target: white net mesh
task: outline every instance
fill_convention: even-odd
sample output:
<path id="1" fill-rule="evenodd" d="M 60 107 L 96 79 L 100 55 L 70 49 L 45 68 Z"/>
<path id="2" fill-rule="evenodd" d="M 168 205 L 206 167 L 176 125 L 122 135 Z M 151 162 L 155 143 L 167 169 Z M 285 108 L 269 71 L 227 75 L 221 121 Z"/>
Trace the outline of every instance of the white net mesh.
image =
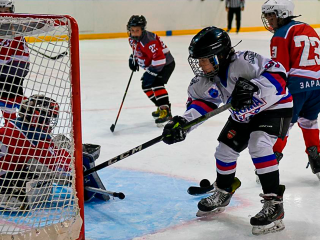
<path id="1" fill-rule="evenodd" d="M 78 232 L 73 236 L 78 237 L 81 224 L 79 220 L 79 208 L 75 188 L 73 117 L 71 106 L 73 93 L 72 92 L 71 72 L 80 70 L 71 69 L 70 39 L 72 30 L 68 18 L 62 17 L 43 18 L 39 17 L 23 17 L 18 15 L 13 17 L 0 17 L 0 171 L 0 239 L 36 239 L 40 236 L 44 239 L 51 239 L 43 237 L 42 230 L 49 236 L 55 228 L 63 238 L 73 239 L 71 231 L 74 227 Z"/>

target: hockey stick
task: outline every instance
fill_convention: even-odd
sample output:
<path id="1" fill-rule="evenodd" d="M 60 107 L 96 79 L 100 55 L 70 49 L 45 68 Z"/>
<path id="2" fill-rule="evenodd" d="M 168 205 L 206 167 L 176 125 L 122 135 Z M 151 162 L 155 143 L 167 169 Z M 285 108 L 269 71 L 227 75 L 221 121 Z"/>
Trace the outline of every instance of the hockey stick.
<path id="1" fill-rule="evenodd" d="M 115 132 L 114 131 L 116 125 L 121 111 L 125 98 L 130 84 L 134 71 L 132 71 L 131 76 L 130 75 L 129 81 L 126 88 L 124 96 L 122 100 L 122 102 L 119 109 L 114 125 L 113 123 L 110 128 L 111 132 Z"/>
<path id="2" fill-rule="evenodd" d="M 30 47 L 31 46 L 28 46 L 29 50 L 30 48 L 31 50 L 36 52 L 42 55 L 47 58 L 52 60 L 56 60 L 61 58 L 67 55 L 69 54 L 67 53 L 69 52 L 65 51 L 57 55 L 52 57 L 52 56 L 47 55 L 35 49 Z"/>
<path id="3" fill-rule="evenodd" d="M 109 191 L 102 189 L 95 188 L 87 186 L 86 185 L 85 190 L 87 190 L 88 191 L 97 193 L 105 195 L 109 195 L 115 197 L 116 197 L 122 200 L 123 198 L 124 200 L 125 196 L 122 192 L 115 192 Z"/>
<path id="4" fill-rule="evenodd" d="M 92 168 L 84 172 L 84 176 L 86 176 L 94 172 L 102 169 L 117 162 L 126 158 L 151 146 L 163 140 L 163 136 L 161 135 L 149 141 L 129 150 L 123 153 Z M 222 106 L 213 111 L 209 112 L 204 115 L 193 120 L 181 127 L 186 130 L 187 130 L 193 126 L 206 120 L 230 108 L 231 107 L 231 103 Z"/>

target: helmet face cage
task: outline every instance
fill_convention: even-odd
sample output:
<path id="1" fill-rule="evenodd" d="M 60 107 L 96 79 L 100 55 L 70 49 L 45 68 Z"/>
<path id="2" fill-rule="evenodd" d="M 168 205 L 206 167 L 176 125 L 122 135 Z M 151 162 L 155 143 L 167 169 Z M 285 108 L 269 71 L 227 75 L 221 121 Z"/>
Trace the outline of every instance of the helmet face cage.
<path id="1" fill-rule="evenodd" d="M 277 19 L 277 23 L 278 27 L 277 28 L 281 27 L 285 21 L 284 20 L 288 18 L 292 18 L 293 17 L 294 5 L 292 1 L 290 0 L 269 0 L 263 4 L 262 7 L 262 13 L 261 18 L 264 25 L 267 30 L 271 32 L 273 32 L 277 29 L 273 29 L 269 24 L 266 17 L 269 15 L 274 14 Z"/>
<path id="2" fill-rule="evenodd" d="M 266 14 L 264 13 L 262 13 L 261 18 L 263 24 L 266 29 L 267 30 L 273 33 L 274 33 L 274 30 L 270 25 L 267 19 L 266 18 Z M 266 13 L 269 14 L 271 13 Z"/>
<path id="3" fill-rule="evenodd" d="M 32 126 L 38 129 L 40 128 L 42 132 L 50 133 L 57 124 L 59 116 L 59 107 L 58 103 L 54 100 L 43 95 L 32 95 L 27 99 L 22 102 L 19 113 L 19 117 L 23 117 L 23 122 L 27 122 Z"/>
<path id="4" fill-rule="evenodd" d="M 206 73 L 203 71 L 199 64 L 199 60 L 202 58 L 198 59 L 192 58 L 191 55 L 188 57 L 188 61 L 191 68 L 196 76 L 203 77 L 213 77 L 218 74 L 219 68 L 219 61 L 217 55 L 209 56 L 207 57 L 212 65 L 214 70 L 210 72 Z"/>
<path id="5" fill-rule="evenodd" d="M 219 68 L 223 65 L 227 64 L 231 55 L 232 48 L 231 45 L 231 40 L 227 32 L 222 29 L 212 26 L 203 29 L 196 35 L 192 38 L 189 48 L 189 59 L 188 57 L 189 64 L 193 71 L 196 76 L 212 77 L 218 74 Z M 210 72 L 204 72 L 199 63 L 200 59 L 205 59 L 206 57 L 210 62 L 213 66 L 213 70 Z"/>
<path id="6" fill-rule="evenodd" d="M 131 36 L 130 29 L 131 31 L 131 27 L 141 27 L 142 32 L 144 32 L 145 31 L 147 22 L 146 19 L 143 15 L 132 15 L 127 24 L 127 30 L 128 34 L 131 38 L 135 40 L 139 40 L 139 37 Z"/>
<path id="7" fill-rule="evenodd" d="M 7 8 L 5 7 L 9 8 L 11 13 L 14 13 L 15 12 L 15 8 L 14 5 L 13 0 L 0 0 L 0 8 Z"/>

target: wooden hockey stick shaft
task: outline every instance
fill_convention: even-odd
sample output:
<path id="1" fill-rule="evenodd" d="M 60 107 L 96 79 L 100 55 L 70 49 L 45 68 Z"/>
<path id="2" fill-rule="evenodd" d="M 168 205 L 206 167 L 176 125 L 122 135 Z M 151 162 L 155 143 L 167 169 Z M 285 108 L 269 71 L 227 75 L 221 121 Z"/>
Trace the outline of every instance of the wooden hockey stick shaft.
<path id="1" fill-rule="evenodd" d="M 84 172 L 84 176 L 86 176 L 94 172 L 102 169 L 117 162 L 126 158 L 151 146 L 163 140 L 163 136 L 161 135 L 157 137 L 134 148 L 131 149 L 119 155 L 100 164 Z M 187 130 L 193 126 L 198 124 L 230 108 L 232 103 L 228 103 L 228 104 L 222 106 L 195 119 L 187 123 L 187 124 L 181 127 L 185 130 Z"/>
<path id="2" fill-rule="evenodd" d="M 50 56 L 43 53 L 29 46 L 28 45 L 29 50 L 30 48 L 31 50 L 36 52 L 42 55 L 47 58 L 52 60 L 56 60 L 61 58 L 69 54 L 67 53 L 69 52 L 65 51 L 55 56 Z"/>

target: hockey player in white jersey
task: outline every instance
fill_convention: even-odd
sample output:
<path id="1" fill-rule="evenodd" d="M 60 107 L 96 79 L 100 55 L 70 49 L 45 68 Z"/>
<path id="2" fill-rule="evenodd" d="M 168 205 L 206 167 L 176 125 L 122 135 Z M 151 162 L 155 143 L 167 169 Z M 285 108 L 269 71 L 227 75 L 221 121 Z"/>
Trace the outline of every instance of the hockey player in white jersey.
<path id="1" fill-rule="evenodd" d="M 277 62 L 250 51 L 235 52 L 228 34 L 224 30 L 214 27 L 207 27 L 194 36 L 189 47 L 189 63 L 195 75 L 188 88 L 188 95 L 187 108 L 183 116 L 176 116 L 165 125 L 163 132 L 163 141 L 169 145 L 184 140 L 188 133 L 180 126 L 217 108 L 221 103 L 226 104 L 231 102 L 232 108 L 229 109 L 231 114 L 218 138 L 219 144 L 216 149 L 215 155 L 217 176 L 211 196 L 201 199 L 198 205 L 199 210 L 196 216 L 203 216 L 213 213 L 219 213 L 228 205 L 234 193 L 241 184 L 240 180 L 235 176 L 237 161 L 240 153 L 248 147 L 253 162 L 260 180 L 263 192 L 260 196 L 262 197 L 263 209 L 249 221 L 253 227 L 252 233 L 257 235 L 283 230 L 284 226 L 282 220 L 284 216 L 283 201 L 284 186 L 279 184 L 279 178 L 278 163 L 273 152 L 273 146 L 278 137 L 284 138 L 288 129 L 292 115 L 292 98 L 286 87 L 286 72 L 283 66 Z M 196 126 L 189 130 L 193 130 Z"/>

